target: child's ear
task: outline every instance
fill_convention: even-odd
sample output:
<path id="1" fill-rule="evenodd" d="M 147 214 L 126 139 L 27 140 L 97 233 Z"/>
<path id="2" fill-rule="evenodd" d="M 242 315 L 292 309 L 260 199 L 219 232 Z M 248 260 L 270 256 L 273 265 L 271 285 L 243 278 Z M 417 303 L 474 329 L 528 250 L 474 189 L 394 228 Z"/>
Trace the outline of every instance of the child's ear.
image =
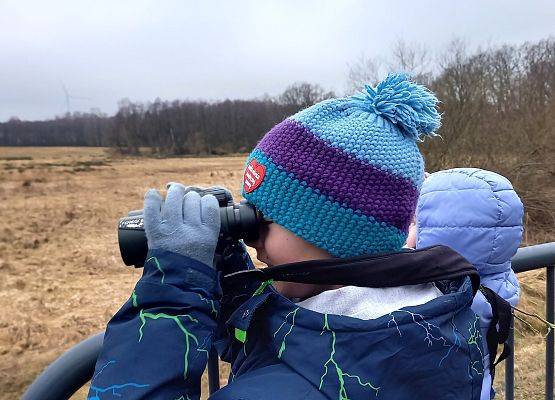
<path id="1" fill-rule="evenodd" d="M 416 216 L 414 213 L 411 223 L 409 227 L 408 234 L 404 247 L 411 248 L 413 249 L 416 248 L 417 236 L 417 229 Z"/>

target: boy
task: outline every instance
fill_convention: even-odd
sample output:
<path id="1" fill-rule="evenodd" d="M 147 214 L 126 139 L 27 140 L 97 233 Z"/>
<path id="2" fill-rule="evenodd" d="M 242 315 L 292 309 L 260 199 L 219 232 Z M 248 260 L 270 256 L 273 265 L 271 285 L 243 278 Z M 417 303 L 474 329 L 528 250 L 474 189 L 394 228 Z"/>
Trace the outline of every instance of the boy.
<path id="1" fill-rule="evenodd" d="M 215 270 L 212 266 L 219 233 L 218 202 L 211 196 L 202 197 L 179 184 L 170 185 L 165 202 L 154 189 L 145 196 L 145 229 L 150 249 L 143 274 L 127 304 L 110 320 L 88 398 L 98 399 L 124 395 L 128 398 L 198 399 L 200 392 L 200 376 L 205 367 L 209 348 L 214 344 L 223 360 L 232 363 L 230 382 L 210 399 L 406 399 L 410 398 L 479 399 L 483 369 L 479 328 L 470 307 L 477 283 L 471 280 L 472 268 L 461 256 L 444 247 L 412 252 L 398 252 L 404 244 L 416 204 L 424 172 L 417 142 L 422 135 L 433 135 L 440 122 L 435 95 L 401 75 L 391 75 L 374 89 L 367 85 L 365 92 L 348 98 L 328 100 L 308 108 L 278 124 L 259 143 L 246 162 L 243 196 L 263 213 L 269 222 L 261 226 L 259 239 L 251 243 L 257 250 L 257 257 L 270 267 L 253 275 L 277 273 L 287 267 L 303 273 L 279 275 L 284 279 L 298 282 L 276 283 L 275 289 L 270 279 L 251 279 L 252 266 L 241 243 L 229 244 Z M 428 279 L 409 279 L 430 264 L 440 269 L 452 268 L 469 273 L 440 282 Z M 336 285 L 325 276 L 344 264 L 361 275 Z M 217 270 L 230 277 L 219 281 Z M 308 285 L 305 276 L 316 279 Z M 414 284 L 400 283 L 402 277 Z"/>

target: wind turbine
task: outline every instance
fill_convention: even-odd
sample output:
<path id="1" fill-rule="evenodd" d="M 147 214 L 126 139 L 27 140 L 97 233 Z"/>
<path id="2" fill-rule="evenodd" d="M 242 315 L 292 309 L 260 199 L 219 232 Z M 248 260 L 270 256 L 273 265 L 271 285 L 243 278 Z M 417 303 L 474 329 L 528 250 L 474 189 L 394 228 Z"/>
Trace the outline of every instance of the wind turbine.
<path id="1" fill-rule="evenodd" d="M 63 82 L 60 79 L 60 83 L 62 87 L 64 94 L 65 98 L 66 108 L 68 115 L 71 111 L 70 102 L 72 100 L 91 100 L 91 98 L 70 95 L 70 94 L 67 89 Z"/>

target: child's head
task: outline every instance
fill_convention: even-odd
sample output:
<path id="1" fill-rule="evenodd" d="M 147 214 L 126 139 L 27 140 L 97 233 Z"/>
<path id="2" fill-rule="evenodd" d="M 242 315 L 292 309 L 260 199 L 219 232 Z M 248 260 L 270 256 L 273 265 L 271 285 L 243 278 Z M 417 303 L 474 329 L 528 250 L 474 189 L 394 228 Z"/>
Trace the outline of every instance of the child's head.
<path id="1" fill-rule="evenodd" d="M 275 239 L 282 241 L 283 255 L 276 253 L 276 258 L 263 248 L 257 247 L 263 258 L 271 264 L 287 261 L 300 261 L 305 257 L 320 256 L 346 257 L 399 250 L 405 242 L 410 222 L 413 215 L 424 173 L 423 162 L 417 143 L 422 135 L 433 135 L 440 122 L 436 97 L 422 86 L 409 81 L 405 75 L 391 75 L 374 89 L 367 85 L 363 93 L 350 97 L 327 100 L 306 109 L 283 121 L 266 134 L 248 158 L 244 178 L 243 196 L 282 228 L 270 227 L 264 245 L 267 249 Z M 303 256 L 293 256 L 292 245 L 307 248 Z M 303 241 L 298 243 L 293 236 L 299 237 Z"/>

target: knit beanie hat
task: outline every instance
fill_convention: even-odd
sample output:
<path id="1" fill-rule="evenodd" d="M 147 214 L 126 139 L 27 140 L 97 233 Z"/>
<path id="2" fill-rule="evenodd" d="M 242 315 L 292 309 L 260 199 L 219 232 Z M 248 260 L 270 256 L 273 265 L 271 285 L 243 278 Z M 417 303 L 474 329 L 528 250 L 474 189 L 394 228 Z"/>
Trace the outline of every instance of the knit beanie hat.
<path id="1" fill-rule="evenodd" d="M 403 246 L 416 205 L 424 173 L 424 162 L 416 144 L 423 135 L 434 136 L 440 124 L 440 117 L 436 108 L 438 101 L 434 94 L 424 87 L 411 81 L 405 74 L 391 74 L 374 88 L 366 84 L 365 91 L 350 97 L 325 100 L 299 112 L 280 123 L 267 133 L 248 157 L 244 175 L 243 196 L 267 217 L 295 234 L 336 257 L 348 257 L 367 254 L 397 251 Z"/>

